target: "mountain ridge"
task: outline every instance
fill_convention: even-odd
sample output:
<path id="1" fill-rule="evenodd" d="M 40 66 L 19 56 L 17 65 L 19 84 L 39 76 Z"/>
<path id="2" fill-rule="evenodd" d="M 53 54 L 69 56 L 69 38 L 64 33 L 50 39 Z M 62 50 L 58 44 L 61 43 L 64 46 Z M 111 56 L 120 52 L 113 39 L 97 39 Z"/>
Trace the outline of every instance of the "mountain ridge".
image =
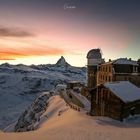
<path id="1" fill-rule="evenodd" d="M 65 84 L 69 81 L 74 80 L 78 80 L 82 82 L 82 83 L 86 83 L 86 73 L 87 69 L 85 68 L 76 67 L 64 65 L 62 66 L 58 66 L 54 64 L 38 65 L 33 65 L 27 66 L 22 64 L 14 65 L 13 65 L 6 63 L 0 65 L 0 115 L 0 129 L 3 129 L 10 124 L 16 121 L 19 116 L 33 101 L 41 92 L 53 90 L 56 86 L 58 84 Z"/>
<path id="2" fill-rule="evenodd" d="M 55 65 L 58 66 L 72 66 L 70 64 L 66 62 L 65 58 L 62 56 L 61 57 L 57 62 Z"/>

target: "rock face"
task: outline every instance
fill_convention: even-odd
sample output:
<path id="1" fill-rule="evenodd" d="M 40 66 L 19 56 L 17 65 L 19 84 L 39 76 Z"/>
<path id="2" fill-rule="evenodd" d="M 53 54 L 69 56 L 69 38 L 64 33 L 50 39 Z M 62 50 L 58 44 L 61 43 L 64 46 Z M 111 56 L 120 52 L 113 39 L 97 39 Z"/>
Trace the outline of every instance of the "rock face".
<path id="1" fill-rule="evenodd" d="M 56 66 L 70 66 L 70 64 L 68 64 L 63 56 L 61 56 L 61 58 L 57 61 Z"/>
<path id="2" fill-rule="evenodd" d="M 0 65 L 0 129 L 3 130 L 9 126 L 10 125 L 16 122 L 20 115 L 35 99 L 39 94 L 45 91 L 50 91 L 54 90 L 57 84 L 65 84 L 69 81 L 73 81 L 77 80 L 82 82 L 86 84 L 86 76 L 87 70 L 85 67 L 79 68 L 81 67 L 76 67 L 70 66 L 64 61 L 63 56 L 60 62 L 59 60 L 58 66 L 55 64 L 35 65 L 28 66 L 20 64 L 18 65 L 12 65 L 7 63 Z"/>
<path id="3" fill-rule="evenodd" d="M 48 101 L 50 97 L 51 96 L 49 92 L 47 92 L 43 94 L 38 97 L 28 109 L 24 111 L 24 113 L 20 116 L 16 125 L 15 126 L 15 132 L 20 132 L 31 131 L 36 129 L 39 121 L 40 121 L 40 116 L 45 112 L 48 105 Z"/>

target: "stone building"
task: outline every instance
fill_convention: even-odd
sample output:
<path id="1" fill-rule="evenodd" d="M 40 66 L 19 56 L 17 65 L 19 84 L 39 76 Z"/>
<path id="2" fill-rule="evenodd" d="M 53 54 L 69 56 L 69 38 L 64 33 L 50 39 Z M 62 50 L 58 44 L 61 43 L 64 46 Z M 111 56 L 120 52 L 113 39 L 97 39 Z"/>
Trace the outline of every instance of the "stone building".
<path id="1" fill-rule="evenodd" d="M 140 88 L 137 87 L 128 81 L 121 81 L 119 82 L 115 82 L 105 83 L 98 86 L 90 91 L 92 97 L 91 98 L 91 114 L 97 116 L 107 116 L 114 119 L 122 121 L 125 118 L 129 117 L 130 115 L 132 116 L 136 114 L 140 114 Z"/>
<path id="2" fill-rule="evenodd" d="M 119 58 L 119 59 L 112 61 L 110 59 L 110 62 L 106 62 L 106 63 L 100 65 L 98 69 L 97 76 L 97 85 L 99 85 L 107 82 L 118 81 L 129 81 L 138 86 L 140 86 L 140 63 L 139 65 L 137 61 L 130 60 L 132 59 L 123 58 Z"/>
<path id="3" fill-rule="evenodd" d="M 140 60 L 136 61 L 134 61 L 130 59 L 124 58 L 120 58 L 116 60 L 105 62 L 102 58 L 101 50 L 99 49 L 93 49 L 88 52 L 87 57 L 87 66 L 88 70 L 87 77 L 88 75 L 87 85 L 87 89 L 86 86 L 83 90 L 83 95 L 85 95 L 90 101 L 91 99 L 91 115 L 106 116 L 113 118 L 113 119 L 122 120 L 130 115 L 139 114 L 140 114 L 140 88 L 137 87 L 140 86 Z M 129 99 L 127 102 L 127 97 L 129 97 Z"/>

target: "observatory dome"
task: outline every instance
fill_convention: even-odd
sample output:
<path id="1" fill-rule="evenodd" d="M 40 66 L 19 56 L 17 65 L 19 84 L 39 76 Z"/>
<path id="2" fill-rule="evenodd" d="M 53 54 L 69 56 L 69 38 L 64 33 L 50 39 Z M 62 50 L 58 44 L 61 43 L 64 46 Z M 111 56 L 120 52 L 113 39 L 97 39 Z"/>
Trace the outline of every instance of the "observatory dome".
<path id="1" fill-rule="evenodd" d="M 90 59 L 102 59 L 102 57 L 101 50 L 99 49 L 93 49 L 89 51 L 87 55 L 87 58 Z"/>

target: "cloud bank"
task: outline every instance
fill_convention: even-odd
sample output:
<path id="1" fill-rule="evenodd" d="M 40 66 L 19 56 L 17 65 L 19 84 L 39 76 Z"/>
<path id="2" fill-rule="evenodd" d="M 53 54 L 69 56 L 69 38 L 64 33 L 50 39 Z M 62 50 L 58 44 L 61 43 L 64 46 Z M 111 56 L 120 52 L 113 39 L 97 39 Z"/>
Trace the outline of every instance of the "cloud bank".
<path id="1" fill-rule="evenodd" d="M 61 55 L 65 53 L 64 50 L 58 48 L 54 48 L 43 46 L 45 47 L 39 46 L 37 47 L 28 47 L 15 49 L 1 48 L 0 51 L 0 60 L 15 60 L 19 58 L 29 57 L 36 56 L 45 56 L 50 55 L 48 56 L 53 55 Z"/>
<path id="2" fill-rule="evenodd" d="M 29 37 L 34 36 L 34 34 L 28 31 L 15 28 L 14 28 L 0 27 L 0 37 Z"/>

